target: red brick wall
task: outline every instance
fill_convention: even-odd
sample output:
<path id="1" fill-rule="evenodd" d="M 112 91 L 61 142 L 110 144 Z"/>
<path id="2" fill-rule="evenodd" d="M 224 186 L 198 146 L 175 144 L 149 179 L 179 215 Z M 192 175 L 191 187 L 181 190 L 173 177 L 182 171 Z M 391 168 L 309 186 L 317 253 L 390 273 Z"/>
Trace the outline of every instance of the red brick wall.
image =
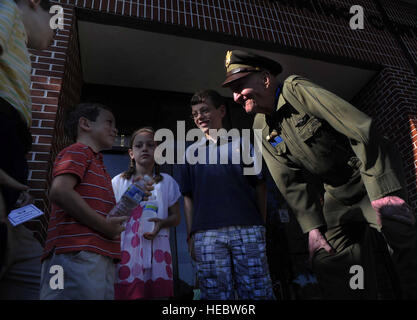
<path id="1" fill-rule="evenodd" d="M 379 130 L 383 134 L 389 137 L 392 142 L 394 142 L 400 151 L 403 162 L 405 176 L 409 194 L 410 201 L 413 207 L 417 209 L 417 185 L 416 181 L 417 169 L 417 146 L 415 132 L 415 128 L 417 116 L 416 110 L 417 102 L 417 77 L 412 73 L 389 68 L 385 68 L 356 96 L 353 102 L 355 105 L 375 119 Z"/>
<path id="2" fill-rule="evenodd" d="M 174 25 L 179 25 L 203 31 L 209 31 L 243 38 L 263 41 L 277 44 L 277 50 L 286 48 L 303 50 L 340 57 L 348 57 L 359 61 L 370 62 L 407 69 L 409 66 L 403 53 L 387 29 L 379 30 L 369 22 L 368 17 L 372 15 L 379 17 L 381 16 L 373 0 L 266 0 L 132 0 L 62 0 L 57 2 L 68 3 L 78 7 L 90 9 L 96 11 L 115 14 Z M 382 4 L 388 8 L 390 15 L 400 20 L 404 17 L 408 17 L 405 22 L 411 25 L 412 17 L 417 15 L 417 7 L 406 4 L 392 4 L 390 0 L 384 0 Z M 364 30 L 351 30 L 349 25 L 349 8 L 354 5 L 360 5 L 364 7 L 366 19 Z M 343 12 L 348 18 L 344 19 L 329 13 L 331 8 L 336 6 L 344 8 Z M 312 3 L 319 3 L 311 10 L 306 6 L 301 6 L 300 3 Z"/>
<path id="3" fill-rule="evenodd" d="M 47 220 L 49 216 L 49 204 L 47 193 L 49 187 L 52 164 L 58 151 L 62 149 L 69 142 L 63 132 L 63 112 L 79 101 L 81 92 L 82 80 L 77 34 L 75 26 L 76 21 L 73 14 L 73 8 L 66 6 L 64 10 L 65 20 L 64 30 L 59 30 L 54 39 L 54 43 L 45 51 L 31 50 L 32 58 L 32 83 L 31 87 L 33 123 L 31 129 L 33 140 L 33 148 L 28 157 L 30 170 L 29 179 L 30 192 L 36 200 L 35 204 L 47 214 L 45 216 L 31 222 L 30 227 L 38 232 L 39 240 L 43 242 L 46 235 Z"/>
<path id="4" fill-rule="evenodd" d="M 384 0 L 383 5 L 385 8 L 388 16 L 392 21 L 414 27 L 414 36 L 411 35 L 407 29 L 402 35 L 400 31 L 400 37 L 403 42 L 410 53 L 410 54 L 417 65 L 417 6 L 410 4 L 405 3 L 399 4 L 394 1 L 388 0 Z"/>
<path id="5" fill-rule="evenodd" d="M 371 63 L 386 67 L 360 94 L 356 100 L 359 107 L 373 115 L 383 131 L 388 133 L 399 145 L 407 170 L 408 185 L 414 207 L 417 203 L 415 163 L 417 158 L 417 145 L 411 143 L 410 130 L 414 128 L 417 116 L 416 77 L 411 72 L 410 64 L 396 39 L 386 27 L 382 31 L 371 25 L 370 16 L 382 18 L 374 0 L 283 0 L 270 1 L 252 0 L 66 0 L 55 0 L 65 7 L 66 21 L 65 30 L 58 33 L 54 45 L 44 52 L 34 52 L 32 86 L 34 124 L 32 130 L 34 137 L 34 149 L 30 156 L 30 184 L 40 206 L 48 207 L 44 189 L 48 187 L 48 175 L 50 164 L 58 150 L 66 144 L 62 131 L 62 113 L 79 99 L 82 78 L 79 57 L 73 8 L 78 7 L 95 11 L 119 15 L 149 22 L 156 22 L 170 26 L 178 26 L 201 33 L 203 40 L 205 32 L 242 39 L 254 47 L 267 43 L 270 49 L 282 52 L 292 52 L 298 55 L 312 55 L 323 60 L 342 59 L 355 63 Z M 380 1 L 391 20 L 416 27 L 417 6 L 385 0 Z M 364 30 L 350 30 L 348 10 L 353 5 L 364 6 L 366 19 Z M 413 58 L 417 61 L 417 37 L 400 36 Z M 344 19 L 330 11 L 335 5 L 343 8 Z M 309 3 L 316 3 L 313 9 Z"/>

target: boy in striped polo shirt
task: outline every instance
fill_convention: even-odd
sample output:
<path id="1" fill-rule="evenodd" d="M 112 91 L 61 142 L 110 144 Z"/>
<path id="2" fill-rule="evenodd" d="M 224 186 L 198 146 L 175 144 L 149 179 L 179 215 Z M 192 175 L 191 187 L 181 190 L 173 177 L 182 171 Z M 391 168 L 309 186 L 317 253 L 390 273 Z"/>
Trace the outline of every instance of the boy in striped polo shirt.
<path id="1" fill-rule="evenodd" d="M 30 96 L 31 72 L 31 63 L 28 48 L 43 50 L 47 48 L 53 39 L 54 31 L 50 27 L 49 22 L 51 18 L 49 11 L 51 5 L 48 0 L 0 0 L 0 143 L 2 147 L 2 155 L 0 159 L 0 168 L 4 174 L 20 183 L 22 187 L 17 188 L 12 185 L 5 185 L 0 188 L 0 237 L 1 241 L 0 256 L 4 258 L 0 266 L 0 299 L 38 299 L 39 295 L 40 269 L 39 257 L 42 252 L 42 248 L 39 242 L 34 238 L 34 234 L 24 224 L 13 228 L 7 221 L 7 215 L 21 199 L 30 199 L 29 193 L 21 191 L 28 189 L 23 185 L 27 182 L 28 170 L 26 155 L 31 148 L 32 138 L 29 130 L 31 123 L 31 100 Z"/>
<path id="2" fill-rule="evenodd" d="M 88 299 L 101 300 L 114 299 L 114 286 L 115 264 L 120 258 L 120 234 L 125 228 L 121 225 L 128 217 L 113 217 L 107 218 L 107 214 L 116 204 L 110 177 L 103 164 L 103 157 L 100 151 L 111 148 L 117 135 L 113 113 L 105 106 L 97 103 L 84 103 L 77 106 L 69 115 L 66 121 L 66 131 L 76 142 L 60 152 L 56 158 L 53 170 L 53 179 L 50 191 L 50 199 L 52 203 L 52 210 L 48 227 L 48 233 L 43 256 L 41 280 L 41 299 Z M 58 265 L 64 269 L 63 289 L 51 288 L 50 280 L 55 274 L 50 274 L 51 266 Z"/>

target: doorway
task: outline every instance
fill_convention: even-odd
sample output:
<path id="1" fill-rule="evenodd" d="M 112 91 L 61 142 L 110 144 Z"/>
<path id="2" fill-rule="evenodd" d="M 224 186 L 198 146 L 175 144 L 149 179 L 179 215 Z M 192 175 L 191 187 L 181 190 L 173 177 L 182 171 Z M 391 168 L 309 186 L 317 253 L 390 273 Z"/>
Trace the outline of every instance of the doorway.
<path id="1" fill-rule="evenodd" d="M 135 129 L 144 126 L 152 126 L 155 130 L 166 128 L 176 133 L 176 121 L 185 121 L 185 131 L 195 127 L 190 116 L 189 100 L 196 90 L 212 88 L 229 99 L 225 128 L 251 128 L 253 118 L 245 113 L 242 108 L 232 102 L 230 92 L 220 87 L 225 72 L 223 64 L 225 52 L 231 49 L 247 49 L 237 45 L 224 43 L 184 37 L 109 24 L 78 20 L 78 25 L 83 76 L 85 81 L 81 101 L 96 101 L 110 106 L 115 112 L 119 135 L 129 136 Z M 304 237 L 294 217 L 286 208 L 282 198 L 269 177 L 268 187 L 269 217 L 267 235 L 271 273 L 276 289 L 277 299 L 317 299 L 316 281 L 308 272 L 305 266 L 306 254 Z M 298 74 L 306 77 L 336 93 L 349 101 L 360 91 L 377 72 L 369 70 L 302 57 L 274 52 L 250 49 L 251 51 L 268 56 L 280 62 L 284 67 L 284 72 L 278 77 L 281 81 L 291 74 Z M 183 281 L 189 285 L 194 284 L 191 260 L 187 251 L 185 220 L 181 198 L 181 224 L 171 232 L 171 244 L 173 255 L 174 278 L 177 286 Z M 114 147 L 112 151 L 105 154 L 105 163 L 112 177 L 125 170 L 129 162 L 127 155 L 127 147 L 125 143 Z M 179 166 L 174 165 L 162 166 L 162 172 L 170 174 L 180 184 Z"/>

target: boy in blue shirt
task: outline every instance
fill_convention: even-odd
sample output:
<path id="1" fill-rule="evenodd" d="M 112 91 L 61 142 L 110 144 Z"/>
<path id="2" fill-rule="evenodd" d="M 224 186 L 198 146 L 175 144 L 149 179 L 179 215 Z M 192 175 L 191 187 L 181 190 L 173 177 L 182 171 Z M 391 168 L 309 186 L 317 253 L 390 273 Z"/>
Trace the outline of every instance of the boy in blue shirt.
<path id="1" fill-rule="evenodd" d="M 267 262 L 264 224 L 266 216 L 266 188 L 264 179 L 254 176 L 244 175 L 242 160 L 236 164 L 232 160 L 232 153 L 237 151 L 242 145 L 241 139 L 226 136 L 219 131 L 222 127 L 222 120 L 226 113 L 225 104 L 222 97 L 214 90 L 206 90 L 195 93 L 191 100 L 192 118 L 197 126 L 205 135 L 196 145 L 200 151 L 205 149 L 208 161 L 209 154 L 216 154 L 217 163 L 199 163 L 192 165 L 187 161 L 182 170 L 181 189 L 184 196 L 184 207 L 187 225 L 189 247 L 191 255 L 195 258 L 202 299 L 230 300 L 234 298 L 234 287 L 239 299 L 275 299 Z M 220 158 L 226 158 L 220 153 L 228 151 L 228 164 L 220 164 Z M 194 148 L 189 147 L 186 152 L 186 160 L 196 156 L 192 154 Z"/>

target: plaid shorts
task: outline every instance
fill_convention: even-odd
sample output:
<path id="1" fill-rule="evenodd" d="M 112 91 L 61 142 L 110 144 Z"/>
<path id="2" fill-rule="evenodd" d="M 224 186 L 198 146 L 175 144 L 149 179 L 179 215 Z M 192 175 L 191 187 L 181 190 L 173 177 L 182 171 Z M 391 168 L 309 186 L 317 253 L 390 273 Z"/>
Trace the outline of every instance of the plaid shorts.
<path id="1" fill-rule="evenodd" d="M 196 232 L 194 236 L 197 273 L 201 292 L 201 299 L 220 300 L 233 300 L 236 292 L 238 299 L 275 299 L 269 272 L 266 254 L 265 231 L 265 227 L 261 226 L 232 226 L 221 228 Z"/>

